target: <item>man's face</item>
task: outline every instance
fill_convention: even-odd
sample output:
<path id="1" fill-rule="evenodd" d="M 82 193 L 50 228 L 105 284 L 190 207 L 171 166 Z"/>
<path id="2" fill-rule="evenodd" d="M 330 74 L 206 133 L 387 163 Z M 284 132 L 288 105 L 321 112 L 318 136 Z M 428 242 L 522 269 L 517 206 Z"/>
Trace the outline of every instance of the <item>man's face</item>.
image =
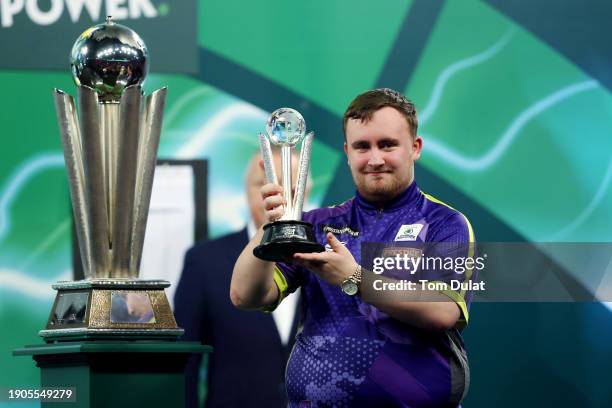
<path id="1" fill-rule="evenodd" d="M 420 137 L 412 137 L 406 118 L 393 107 L 384 107 L 374 113 L 370 121 L 364 122 L 354 119 L 348 119 L 346 126 L 346 141 L 344 146 L 351 172 L 358 191 L 367 200 L 378 203 L 384 203 L 394 198 L 410 185 L 414 177 L 414 163 L 420 156 L 422 141 Z"/>

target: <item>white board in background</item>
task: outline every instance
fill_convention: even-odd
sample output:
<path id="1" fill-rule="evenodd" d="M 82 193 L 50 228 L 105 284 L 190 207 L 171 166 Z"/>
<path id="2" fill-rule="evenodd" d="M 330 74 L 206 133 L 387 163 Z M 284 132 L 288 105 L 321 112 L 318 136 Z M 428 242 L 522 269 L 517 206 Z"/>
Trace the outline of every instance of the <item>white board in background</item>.
<path id="1" fill-rule="evenodd" d="M 156 167 L 142 258 L 140 272 L 140 279 L 162 279 L 171 282 L 171 287 L 165 291 L 172 308 L 174 295 L 182 269 L 185 252 L 194 244 L 196 211 L 195 206 L 195 175 L 191 165 L 167 165 L 161 164 Z"/>

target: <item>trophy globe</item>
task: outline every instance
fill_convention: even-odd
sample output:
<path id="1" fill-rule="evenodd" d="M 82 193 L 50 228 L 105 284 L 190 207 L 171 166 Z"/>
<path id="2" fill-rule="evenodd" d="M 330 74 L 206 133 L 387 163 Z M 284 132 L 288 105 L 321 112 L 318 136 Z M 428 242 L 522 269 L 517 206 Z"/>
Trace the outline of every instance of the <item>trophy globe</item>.
<path id="1" fill-rule="evenodd" d="M 102 100 L 111 101 L 118 101 L 126 87 L 133 85 L 142 85 L 148 72 L 149 65 L 148 50 L 145 44 L 136 32 L 125 26 L 113 22 L 111 17 L 108 17 L 105 23 L 96 25 L 88 29 L 80 35 L 74 44 L 71 53 L 71 67 L 73 78 L 77 86 L 85 86 L 97 91 Z"/>
<path id="2" fill-rule="evenodd" d="M 280 108 L 272 113 L 266 124 L 266 130 L 272 144 L 279 146 L 294 146 L 300 142 L 304 137 L 305 133 L 305 122 L 301 114 L 296 110 L 289 108 Z"/>

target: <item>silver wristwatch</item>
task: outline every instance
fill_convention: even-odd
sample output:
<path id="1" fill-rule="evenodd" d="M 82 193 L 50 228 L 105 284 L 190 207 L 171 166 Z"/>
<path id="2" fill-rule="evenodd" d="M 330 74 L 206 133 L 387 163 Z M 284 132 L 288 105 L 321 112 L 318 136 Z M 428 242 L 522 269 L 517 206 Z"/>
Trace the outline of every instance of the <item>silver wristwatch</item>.
<path id="1" fill-rule="evenodd" d="M 359 286 L 362 278 L 361 273 L 362 272 L 361 265 L 357 264 L 356 271 L 341 283 L 341 289 L 344 293 L 348 295 L 353 296 L 357 294 L 359 290 Z"/>

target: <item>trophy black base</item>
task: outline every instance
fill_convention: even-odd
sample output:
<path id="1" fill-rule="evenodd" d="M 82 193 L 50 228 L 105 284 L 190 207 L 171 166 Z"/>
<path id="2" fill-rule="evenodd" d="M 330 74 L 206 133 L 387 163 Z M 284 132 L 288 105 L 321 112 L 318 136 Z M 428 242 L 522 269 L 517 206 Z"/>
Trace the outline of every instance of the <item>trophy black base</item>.
<path id="1" fill-rule="evenodd" d="M 325 249 L 322 245 L 315 241 L 312 224 L 300 221 L 292 220 L 281 220 L 264 225 L 264 234 L 260 245 L 253 250 L 253 254 L 257 257 L 266 261 L 281 262 L 287 262 L 292 260 L 293 253 L 302 253 L 323 252 Z"/>

